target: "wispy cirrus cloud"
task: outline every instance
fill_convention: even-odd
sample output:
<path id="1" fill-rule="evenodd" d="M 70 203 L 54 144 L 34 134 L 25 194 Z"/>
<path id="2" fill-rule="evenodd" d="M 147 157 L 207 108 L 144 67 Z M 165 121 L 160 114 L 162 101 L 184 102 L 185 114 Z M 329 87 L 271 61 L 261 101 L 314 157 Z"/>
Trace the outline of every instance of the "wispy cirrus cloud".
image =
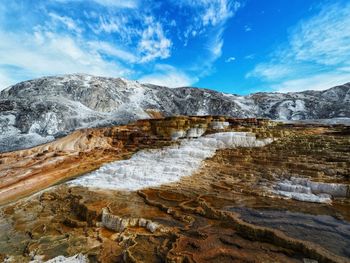
<path id="1" fill-rule="evenodd" d="M 339 2 L 334 4 L 330 3 L 318 7 L 318 13 L 309 18 L 299 22 L 291 31 L 287 42 L 276 51 L 271 54 L 271 60 L 257 64 L 253 70 L 246 75 L 247 78 L 252 77 L 259 78 L 277 91 L 287 92 L 290 91 L 297 91 L 309 89 L 326 89 L 333 85 L 341 84 L 350 81 L 350 73 L 349 69 L 350 61 L 350 3 Z"/>
<path id="2" fill-rule="evenodd" d="M 0 43 L 0 69 L 10 66 L 18 68 L 21 72 L 26 72 L 26 76 L 38 77 L 42 75 L 59 74 L 77 72 L 82 72 L 99 75 L 110 76 L 126 75 L 130 72 L 115 62 L 104 60 L 102 56 L 98 53 L 96 49 L 90 49 L 88 45 L 85 45 L 78 40 L 68 36 L 47 32 L 36 31 L 32 34 L 25 34 L 20 38 L 15 34 L 0 32 L 0 38 L 7 40 Z M 8 79 L 12 79 L 9 75 Z M 18 77 L 16 74 L 14 77 Z"/>
<path id="3" fill-rule="evenodd" d="M 308 90 L 324 90 L 329 88 L 335 86 L 349 82 L 350 78 L 350 71 L 344 72 L 334 71 L 336 72 L 326 72 L 322 74 L 317 74 L 302 78 L 297 78 L 289 80 L 283 81 L 282 83 L 278 84 L 272 86 L 273 89 L 283 93 L 290 92 L 296 92 Z"/>
<path id="4" fill-rule="evenodd" d="M 194 10 L 193 14 L 193 18 L 197 21 L 196 27 L 200 28 L 207 25 L 216 26 L 226 22 L 230 18 L 232 17 L 241 6 L 241 4 L 239 1 L 227 0 L 173 0 L 176 4 L 183 8 L 184 7 L 192 7 Z"/>
<path id="5" fill-rule="evenodd" d="M 210 73 L 210 69 L 215 61 L 222 55 L 222 49 L 224 44 L 223 35 L 226 23 L 235 13 L 240 6 L 238 2 L 233 0 L 220 0 L 182 1 L 178 2 L 171 0 L 160 2 L 132 0 L 115 1 L 111 0 L 39 0 L 35 9 L 30 9 L 30 3 L 19 0 L 15 0 L 8 4 L 0 3 L 0 26 L 0 71 L 2 75 L 0 79 L 0 89 L 21 80 L 47 75 L 81 72 L 106 76 L 119 76 L 136 79 L 144 79 L 159 84 L 168 84 L 172 86 L 180 86 L 192 84 L 198 80 L 197 76 Z M 194 44 L 197 52 L 193 52 L 192 56 L 182 62 L 175 58 L 180 56 L 185 42 L 190 44 L 186 47 L 191 49 Z M 158 65 L 168 65 L 167 72 Z M 168 13 L 173 9 L 177 11 L 176 15 Z"/>
<path id="6" fill-rule="evenodd" d="M 184 35 L 185 43 L 187 43 L 189 38 L 199 37 L 205 34 L 210 36 L 208 39 L 207 49 L 213 56 L 212 60 L 215 60 L 221 56 L 223 44 L 224 44 L 223 35 L 227 21 L 235 15 L 238 10 L 242 5 L 239 1 L 229 0 L 177 0 L 173 0 L 180 8 L 189 7 L 193 8 L 193 13 L 191 17 L 186 17 L 188 20 L 187 26 Z"/>
<path id="7" fill-rule="evenodd" d="M 137 8 L 139 5 L 139 0 L 50 0 L 53 1 L 61 3 L 74 3 L 83 2 L 83 1 L 96 3 L 103 6 L 117 8 Z"/>
<path id="8" fill-rule="evenodd" d="M 171 40 L 166 37 L 162 27 L 161 23 L 154 21 L 153 17 L 146 17 L 145 22 L 147 26 L 142 32 L 142 36 L 140 41 L 138 45 L 138 48 L 142 56 L 141 62 L 148 62 L 153 60 L 156 58 L 168 58 L 171 52 L 170 51 L 172 44 Z"/>
<path id="9" fill-rule="evenodd" d="M 87 42 L 87 45 L 90 49 L 103 55 L 109 56 L 113 56 L 114 58 L 118 58 L 119 60 L 124 61 L 128 63 L 137 63 L 138 59 L 138 57 L 134 54 L 122 48 L 115 45 L 111 45 L 109 42 L 99 41 L 89 41 L 91 42 Z"/>
<path id="10" fill-rule="evenodd" d="M 69 30 L 71 31 L 75 31 L 77 33 L 82 33 L 82 28 L 78 25 L 76 21 L 69 17 L 65 16 L 61 16 L 55 13 L 52 12 L 48 15 L 52 18 L 51 23 L 56 26 L 58 25 L 56 24 L 60 24 L 64 26 Z"/>
<path id="11" fill-rule="evenodd" d="M 170 65 L 162 64 L 157 64 L 154 68 L 155 72 L 144 76 L 139 79 L 140 82 L 170 87 L 172 88 L 189 86 L 197 81 L 196 77 L 191 77 L 187 75 L 187 74 L 176 68 Z"/>
<path id="12" fill-rule="evenodd" d="M 254 70 L 247 73 L 246 76 L 247 78 L 252 77 L 256 77 L 264 79 L 262 80 L 272 81 L 282 79 L 293 71 L 293 68 L 289 67 L 289 66 L 284 64 L 280 64 L 277 62 L 269 62 L 265 63 L 261 63 L 255 66 Z"/>
<path id="13" fill-rule="evenodd" d="M 110 7 L 125 8 L 135 8 L 139 7 L 139 0 L 116 0 L 92 0 L 95 2 L 102 5 Z"/>

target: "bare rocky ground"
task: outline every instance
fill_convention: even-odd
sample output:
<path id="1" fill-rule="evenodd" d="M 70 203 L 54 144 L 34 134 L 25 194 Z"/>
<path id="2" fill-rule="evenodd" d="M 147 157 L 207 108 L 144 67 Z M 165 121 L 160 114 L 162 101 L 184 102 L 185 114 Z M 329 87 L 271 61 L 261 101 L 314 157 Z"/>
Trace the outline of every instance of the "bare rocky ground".
<path id="1" fill-rule="evenodd" d="M 110 78 L 100 77 L 83 74 L 73 74 L 60 76 L 44 77 L 19 83 L 0 92 L 0 153 L 33 147 L 54 140 L 75 130 L 84 128 L 103 127 L 125 124 L 140 119 L 151 118 L 162 116 L 184 115 L 189 116 L 220 115 L 244 118 L 252 117 L 259 118 L 268 118 L 276 120 L 294 120 L 325 119 L 331 122 L 349 122 L 350 112 L 350 83 L 338 86 L 322 91 L 309 91 L 284 93 L 257 93 L 245 96 L 223 93 L 211 90 L 191 87 L 167 88 L 119 78 Z"/>
<path id="2" fill-rule="evenodd" d="M 350 262 L 350 201 L 348 193 L 340 197 L 331 196 L 331 202 L 321 203 L 303 202 L 283 197 L 274 191 L 276 184 L 282 180 L 294 177 L 307 178 L 315 182 L 350 186 L 350 129 L 343 126 L 312 125 L 296 124 L 272 126 L 269 122 L 250 120 L 242 121 L 219 119 L 230 122 L 229 130 L 253 132 L 260 138 L 272 137 L 277 139 L 266 147 L 225 149 L 218 150 L 214 157 L 207 159 L 196 173 L 177 182 L 136 191 L 102 190 L 69 185 L 60 183 L 42 192 L 30 195 L 40 189 L 24 190 L 22 200 L 6 199 L 9 204 L 1 206 L 0 229 L 0 258 L 6 262 L 28 262 L 32 260 L 43 261 L 62 255 L 67 257 L 81 253 L 86 256 L 89 262 Z M 23 166 L 15 176 L 25 176 L 20 187 L 26 187 L 26 181 L 39 175 L 38 170 L 28 177 L 22 173 L 33 166 L 27 162 L 18 163 L 18 158 L 35 153 L 42 166 L 41 171 L 59 171 L 61 167 L 65 169 L 71 164 L 78 163 L 83 167 L 90 162 L 89 168 L 67 170 L 55 179 L 47 183 L 45 187 L 61 182 L 57 178 L 61 176 L 68 180 L 105 162 L 124 158 L 138 149 L 138 144 L 144 147 L 161 147 L 174 143 L 166 139 L 175 130 L 187 130 L 194 126 L 209 127 L 213 119 L 207 118 L 195 118 L 186 122 L 187 118 L 161 120 L 143 133 L 137 130 L 138 136 L 130 136 L 130 126 L 118 140 L 106 140 L 117 136 L 120 130 L 107 134 L 106 130 L 90 131 L 80 138 L 93 134 L 89 141 L 99 138 L 108 142 L 105 146 L 111 154 L 102 161 L 98 158 L 103 151 L 92 143 L 90 148 L 81 149 L 83 144 L 74 144 L 76 148 L 62 148 L 62 143 L 49 145 L 60 145 L 60 155 L 67 158 L 66 166 L 52 166 L 50 152 L 58 148 L 37 148 L 28 152 L 19 151 L 6 154 L 8 164 L 17 165 L 15 171 Z M 113 158 L 119 148 L 123 154 Z M 2 190 L 10 186 L 3 184 Z M 82 152 L 76 156 L 73 152 Z M 146 141 L 152 142 L 147 146 Z"/>

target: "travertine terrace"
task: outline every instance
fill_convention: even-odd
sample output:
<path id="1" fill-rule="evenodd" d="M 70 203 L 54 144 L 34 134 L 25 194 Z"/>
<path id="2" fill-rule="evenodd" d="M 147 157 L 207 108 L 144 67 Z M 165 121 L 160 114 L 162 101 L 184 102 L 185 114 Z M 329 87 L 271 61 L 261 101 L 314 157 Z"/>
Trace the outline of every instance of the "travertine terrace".
<path id="1" fill-rule="evenodd" d="M 279 193 L 278 185 L 298 178 L 321 184 L 343 188 L 349 187 L 350 153 L 350 137 L 349 128 L 344 126 L 278 124 L 267 120 L 241 119 L 210 116 L 206 117 L 177 117 L 139 121 L 130 125 L 117 127 L 80 130 L 53 142 L 30 149 L 1 154 L 1 198 L 0 241 L 0 258 L 9 262 L 40 262 L 60 256 L 83 258 L 89 262 L 314 262 L 349 262 L 350 230 L 350 204 L 348 192 L 343 196 L 328 195 L 329 202 L 319 203 L 295 200 Z M 94 170 L 106 163 L 129 158 L 136 152 L 147 149 L 161 149 L 178 145 L 183 141 L 220 132 L 233 132 L 253 133 L 259 141 L 272 137 L 274 141 L 262 147 L 239 147 L 228 149 L 218 149 L 214 155 L 206 159 L 195 172 L 176 181 L 134 191 L 113 189 L 103 189 L 78 186 L 67 181 Z M 290 186 L 288 190 L 300 190 L 305 188 Z M 312 193 L 317 196 L 325 196 L 327 193 Z"/>
<path id="2" fill-rule="evenodd" d="M 35 192 L 93 170 L 97 168 L 104 163 L 127 158 L 135 151 L 145 148 L 155 148 L 174 143 L 177 137 L 197 137 L 206 132 L 213 132 L 217 130 L 216 124 L 222 122 L 226 119 L 222 117 L 171 117 L 164 119 L 141 120 L 126 126 L 117 126 L 109 128 L 84 129 L 76 131 L 69 135 L 52 142 L 29 149 L 0 154 L 0 205 L 17 198 L 22 197 Z M 262 125 L 267 121 L 252 119 L 228 119 L 228 123 L 237 126 L 241 123 L 245 125 Z"/>

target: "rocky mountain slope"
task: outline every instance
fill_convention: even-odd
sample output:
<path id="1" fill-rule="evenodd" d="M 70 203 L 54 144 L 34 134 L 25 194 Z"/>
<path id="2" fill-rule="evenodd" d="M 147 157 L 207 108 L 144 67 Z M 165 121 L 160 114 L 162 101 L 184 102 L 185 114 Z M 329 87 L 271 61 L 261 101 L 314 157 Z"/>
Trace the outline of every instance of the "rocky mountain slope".
<path id="1" fill-rule="evenodd" d="M 222 93 L 210 90 L 186 87 L 172 89 L 148 84 L 144 84 L 119 78 L 106 78 L 80 74 L 46 77 L 19 83 L 0 92 L 0 152 L 7 151 L 29 147 L 50 141 L 59 136 L 80 128 L 112 125 L 126 123 L 134 120 L 161 116 L 184 115 L 223 115 L 235 117 L 261 117 L 275 119 L 295 120 L 346 117 L 350 117 L 350 83 L 323 91 L 308 91 L 297 93 L 258 93 L 247 96 L 241 96 Z"/>

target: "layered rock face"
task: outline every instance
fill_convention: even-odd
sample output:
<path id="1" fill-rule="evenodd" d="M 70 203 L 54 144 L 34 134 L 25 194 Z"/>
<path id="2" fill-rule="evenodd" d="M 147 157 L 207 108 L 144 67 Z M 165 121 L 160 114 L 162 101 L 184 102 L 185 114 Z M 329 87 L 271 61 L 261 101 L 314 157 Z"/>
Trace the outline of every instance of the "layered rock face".
<path id="1" fill-rule="evenodd" d="M 224 115 L 234 117 L 258 117 L 289 120 L 350 117 L 350 85 L 346 84 L 323 91 L 310 91 L 284 94 L 276 93 L 259 93 L 246 96 L 231 95 L 204 89 L 186 87 L 173 89 L 140 83 L 118 78 L 105 78 L 86 75 L 66 75 L 55 77 L 49 77 L 23 82 L 8 88 L 0 93 L 0 152 L 32 147 L 46 142 L 77 129 L 111 125 L 123 124 L 140 119 L 164 116 L 185 115 L 191 116 L 198 115 Z"/>
<path id="2" fill-rule="evenodd" d="M 117 126 L 109 128 L 101 128 L 80 130 L 58 140 L 29 149 L 0 154 L 0 204 L 31 194 L 39 190 L 91 171 L 99 167 L 104 163 L 127 158 L 134 152 L 143 148 L 157 148 L 175 143 L 174 139 L 199 137 L 204 133 L 208 133 L 225 130 L 214 126 L 218 123 L 231 123 L 231 128 L 240 125 L 268 125 L 269 121 L 253 119 L 245 120 L 206 116 L 208 117 L 171 117 L 164 119 L 141 120 L 126 126 Z"/>
<path id="3" fill-rule="evenodd" d="M 329 191 L 331 185 L 350 185 L 350 138 L 349 128 L 344 126 L 284 125 L 260 119 L 239 119 L 210 117 L 177 117 L 139 121 L 125 126 L 81 130 L 53 142 L 30 149 L 1 154 L 2 190 L 11 189 L 8 193 L 16 192 L 15 196 L 7 195 L 7 202 L 45 188 L 55 183 L 79 176 L 110 162 L 120 161 L 101 170 L 97 170 L 100 174 L 80 185 L 69 182 L 52 187 L 29 197 L 0 207 L 0 259 L 9 262 L 45 261 L 50 259 L 77 258 L 91 262 L 326 262 L 349 262 L 350 230 L 350 200 L 348 194 L 342 195 Z M 303 202 L 281 195 L 278 191 L 277 184 L 289 182 L 306 183 L 316 195 L 316 190 L 328 191 L 330 202 L 325 203 Z M 153 180 L 186 171 L 181 165 L 186 161 L 184 157 L 205 157 L 191 172 L 172 180 L 136 188 L 121 187 L 134 172 L 144 173 L 135 183 L 151 175 L 146 165 L 148 160 L 154 174 Z M 106 176 L 116 176 L 119 180 L 99 189 L 98 184 Z M 175 168 L 165 161 L 171 153 L 171 164 L 181 164 Z M 150 152 L 154 158 L 136 158 L 133 156 L 147 157 Z M 61 163 L 55 163 L 58 157 L 62 158 Z M 186 149 L 186 142 L 191 143 L 191 147 Z M 42 188 L 31 188 L 40 183 Z M 183 161 L 178 163 L 176 156 Z"/>

